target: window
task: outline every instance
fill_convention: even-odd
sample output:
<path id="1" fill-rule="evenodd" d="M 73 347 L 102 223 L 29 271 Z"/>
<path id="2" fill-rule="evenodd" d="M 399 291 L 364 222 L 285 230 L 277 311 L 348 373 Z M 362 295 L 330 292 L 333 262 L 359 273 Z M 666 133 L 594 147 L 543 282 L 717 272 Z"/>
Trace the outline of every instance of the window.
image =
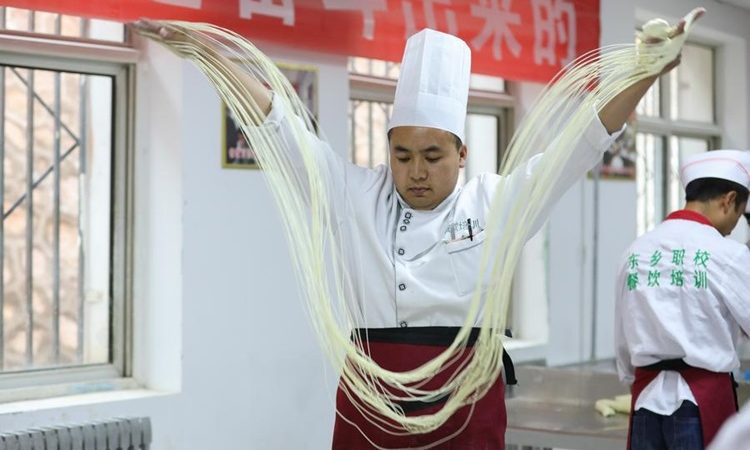
<path id="1" fill-rule="evenodd" d="M 133 52 L 121 46 L 114 50 L 100 44 L 95 49 L 84 42 L 93 39 L 125 40 L 121 25 L 102 21 L 93 22 L 74 17 L 0 7 L 0 135 L 1 142 L 0 195 L 4 218 L 0 223 L 0 312 L 0 387 L 19 387 L 127 376 L 127 338 L 126 321 L 129 228 L 128 223 L 128 103 L 131 74 L 130 61 L 112 62 Z M 23 46 L 29 35 L 51 34 L 40 43 L 46 50 L 36 55 Z"/>
<path id="2" fill-rule="evenodd" d="M 670 212 L 680 208 L 684 203 L 684 191 L 679 180 L 679 164 L 688 156 L 714 149 L 719 145 L 721 133 L 716 118 L 715 84 L 714 80 L 715 62 L 715 52 L 713 48 L 689 42 L 683 48 L 681 65 L 658 81 L 646 95 L 637 108 L 637 124 L 636 145 L 638 156 L 636 171 L 638 194 L 638 235 L 656 226 Z"/>
<path id="3" fill-rule="evenodd" d="M 389 152 L 387 131 L 397 79 L 400 71 L 400 64 L 363 58 L 350 58 L 349 63 L 350 80 L 349 129 L 351 161 L 359 165 L 372 168 L 380 164 L 387 164 Z M 483 172 L 498 172 L 502 159 L 503 152 L 510 140 L 513 99 L 506 91 L 506 81 L 496 77 L 471 74 L 466 127 L 466 144 L 469 149 L 466 165 L 459 173 L 459 184 Z M 507 327 L 512 329 L 514 313 L 512 303 L 508 315 Z"/>
<path id="4" fill-rule="evenodd" d="M 387 163 L 388 155 L 387 128 L 400 67 L 399 63 L 394 63 L 362 58 L 350 58 L 349 64 L 351 91 L 351 97 L 349 107 L 351 160 L 356 164 L 369 167 Z M 468 110 L 466 126 L 466 143 L 469 149 L 466 167 L 460 172 L 459 183 L 483 172 L 498 172 L 502 153 L 510 138 L 510 110 L 512 106 L 512 98 L 507 94 L 504 80 L 494 77 L 473 74 L 471 78 Z"/>
<path id="5" fill-rule="evenodd" d="M 128 38 L 123 24 L 106 20 L 88 19 L 67 15 L 8 7 L 0 7 L 0 30 L 6 33 L 29 34 L 53 37 L 58 39 L 103 41 L 113 43 L 125 43 Z"/>

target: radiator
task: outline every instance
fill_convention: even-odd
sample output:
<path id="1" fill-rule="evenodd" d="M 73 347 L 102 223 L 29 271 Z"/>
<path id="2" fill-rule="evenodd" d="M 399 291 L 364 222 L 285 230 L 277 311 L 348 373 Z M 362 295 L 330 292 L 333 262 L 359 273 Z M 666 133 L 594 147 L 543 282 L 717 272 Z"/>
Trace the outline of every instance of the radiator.
<path id="1" fill-rule="evenodd" d="M 151 443 L 151 426 L 149 418 L 124 418 L 105 421 L 99 421 L 80 425 L 62 426 L 39 428 L 18 432 L 6 432 L 0 433 L 0 450 L 148 450 Z"/>

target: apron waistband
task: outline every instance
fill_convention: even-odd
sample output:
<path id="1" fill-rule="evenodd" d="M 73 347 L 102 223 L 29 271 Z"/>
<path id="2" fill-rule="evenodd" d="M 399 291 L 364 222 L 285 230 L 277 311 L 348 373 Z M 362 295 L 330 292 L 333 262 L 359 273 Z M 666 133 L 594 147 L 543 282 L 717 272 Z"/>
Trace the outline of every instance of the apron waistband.
<path id="1" fill-rule="evenodd" d="M 661 360 L 656 363 L 645 366 L 640 367 L 641 369 L 648 370 L 662 371 L 666 370 L 677 371 L 684 370 L 692 367 L 686 363 L 683 359 L 670 359 L 668 360 Z"/>
<path id="2" fill-rule="evenodd" d="M 641 369 L 652 371 L 661 371 L 668 370 L 680 372 L 681 370 L 693 369 L 696 367 L 691 366 L 684 361 L 684 359 L 670 359 L 668 360 L 662 360 L 650 365 L 639 367 Z M 739 408 L 737 392 L 739 385 L 736 381 L 733 373 L 729 372 L 728 374 L 731 379 L 732 386 L 734 391 L 734 395 L 735 405 Z"/>
<path id="3" fill-rule="evenodd" d="M 364 342 L 370 342 L 415 345 L 423 345 L 447 347 L 452 343 L 460 330 L 460 327 L 442 327 L 428 327 L 360 328 L 353 330 L 352 337 L 356 336 Z M 444 394 L 438 398 L 428 401 L 400 401 L 399 406 L 406 412 L 413 412 L 444 403 L 447 399 L 449 394 Z M 515 374 L 514 364 L 509 354 L 504 348 L 502 358 L 506 385 L 517 385 L 517 380 Z M 467 341 L 467 346 L 471 347 L 475 344 L 480 332 L 480 328 L 472 328 Z M 505 335 L 511 338 L 510 331 L 506 330 Z"/>
<path id="4" fill-rule="evenodd" d="M 404 344 L 441 346 L 447 347 L 454 341 L 461 327 L 454 327 L 438 326 L 436 327 L 404 327 L 382 328 L 360 328 L 353 330 L 352 335 L 356 335 L 364 341 L 370 342 Z M 467 342 L 467 346 L 473 346 L 478 338 L 480 330 L 479 328 L 471 328 Z"/>

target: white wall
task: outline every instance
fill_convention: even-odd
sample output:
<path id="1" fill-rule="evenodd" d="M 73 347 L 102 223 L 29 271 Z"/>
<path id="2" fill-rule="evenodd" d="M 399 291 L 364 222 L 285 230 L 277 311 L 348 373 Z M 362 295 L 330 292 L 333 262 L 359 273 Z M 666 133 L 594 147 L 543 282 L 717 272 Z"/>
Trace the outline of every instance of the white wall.
<path id="1" fill-rule="evenodd" d="M 222 429 L 227 440 L 226 446 L 218 446 L 205 435 L 202 446 L 191 440 L 191 448 L 233 448 L 240 449 L 325 448 L 330 438 L 334 408 L 332 401 L 336 378 L 331 371 L 325 372 L 325 358 L 319 350 L 298 295 L 277 209 L 260 171 L 221 170 L 219 139 L 221 135 L 218 97 L 201 74 L 190 66 L 184 66 L 183 128 L 186 139 L 183 146 L 183 292 L 184 324 L 183 345 L 185 361 L 195 362 L 190 370 L 183 370 L 183 386 L 191 401 L 206 408 L 201 424 L 211 429 Z M 294 62 L 311 62 L 319 67 L 322 93 L 320 111 L 323 128 L 346 116 L 347 76 L 343 59 L 310 61 L 295 57 Z M 339 144 L 346 139 L 346 129 L 334 128 L 328 133 L 331 141 Z M 241 436 L 254 444 L 242 443 Z"/>
<path id="2" fill-rule="evenodd" d="M 605 356 L 611 354 L 612 340 L 611 336 L 612 310 L 611 294 L 614 275 L 614 261 L 635 236 L 635 184 L 631 182 L 613 181 L 601 181 L 598 186 L 600 203 L 599 210 L 597 265 L 598 280 L 595 300 L 593 295 L 594 233 L 594 191 L 596 184 L 589 178 L 578 183 L 563 197 L 550 216 L 548 236 L 550 281 L 549 285 L 550 335 L 547 358 L 549 365 L 571 364 L 591 358 L 592 306 L 596 300 L 597 323 L 596 338 L 596 356 Z M 635 21 L 633 3 L 626 1 L 605 1 L 601 2 L 601 44 L 605 45 L 632 41 Z"/>

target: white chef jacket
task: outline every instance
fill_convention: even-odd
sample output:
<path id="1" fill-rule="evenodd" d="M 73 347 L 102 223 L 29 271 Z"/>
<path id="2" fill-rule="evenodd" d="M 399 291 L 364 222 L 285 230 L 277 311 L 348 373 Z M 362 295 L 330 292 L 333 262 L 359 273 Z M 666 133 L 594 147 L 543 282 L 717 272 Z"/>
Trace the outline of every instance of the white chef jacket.
<path id="1" fill-rule="evenodd" d="M 730 372 L 740 366 L 735 347 L 741 329 L 750 330 L 750 278 L 746 275 L 750 264 L 750 252 L 745 245 L 724 237 L 712 226 L 690 219 L 669 219 L 634 241 L 625 253 L 616 281 L 616 302 L 615 341 L 618 373 L 622 382 L 633 383 L 635 367 L 642 367 L 669 359 L 683 359 L 688 365 L 716 372 Z M 635 409 L 646 408 L 658 414 L 669 415 L 678 409 L 683 400 L 697 403 L 686 381 L 675 371 L 662 371 L 643 391 L 636 402 Z"/>
<path id="2" fill-rule="evenodd" d="M 506 178 L 493 174 L 482 174 L 459 186 L 440 204 L 432 210 L 415 210 L 403 201 L 397 193 L 389 167 L 383 165 L 370 169 L 351 164 L 331 150 L 328 145 L 310 133 L 308 139 L 317 149 L 329 171 L 327 175 L 333 181 L 332 193 L 346 193 L 348 199 L 340 198 L 339 202 L 349 202 L 351 210 L 338 220 L 348 221 L 356 232 L 358 268 L 350 269 L 362 298 L 357 299 L 363 318 L 362 327 L 375 328 L 418 326 L 462 326 L 466 317 L 480 262 L 480 247 L 486 235 L 483 231 L 495 188 L 503 182 L 505 186 L 504 194 L 511 200 L 529 178 L 542 153 L 536 155 Z M 554 194 L 547 204 L 546 209 L 595 164 L 621 131 L 610 136 L 595 114 L 593 122 L 585 132 L 559 184 L 552 188 Z M 274 96 L 272 108 L 263 126 L 275 128 L 287 143 L 295 142 L 290 130 L 290 120 L 299 119 L 285 112 L 280 96 Z M 468 236 L 468 220 L 472 221 L 472 238 Z M 541 227 L 540 223 L 533 226 L 535 230 Z"/>

